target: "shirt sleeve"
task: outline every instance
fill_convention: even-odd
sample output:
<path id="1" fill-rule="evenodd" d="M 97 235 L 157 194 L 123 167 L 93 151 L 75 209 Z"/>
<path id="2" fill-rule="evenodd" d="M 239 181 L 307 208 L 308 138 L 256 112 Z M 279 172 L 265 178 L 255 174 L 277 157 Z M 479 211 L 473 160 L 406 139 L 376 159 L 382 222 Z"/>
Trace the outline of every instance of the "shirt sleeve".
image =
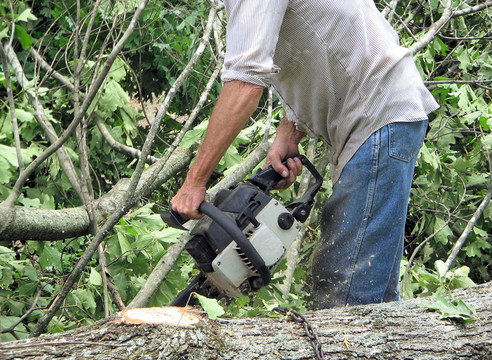
<path id="1" fill-rule="evenodd" d="M 227 19 L 226 38 L 225 70 L 221 76 L 222 82 L 238 80 L 266 87 L 269 83 L 269 78 L 280 69 L 274 65 L 273 59 L 284 15 L 289 1 L 285 0 L 224 0 Z"/>

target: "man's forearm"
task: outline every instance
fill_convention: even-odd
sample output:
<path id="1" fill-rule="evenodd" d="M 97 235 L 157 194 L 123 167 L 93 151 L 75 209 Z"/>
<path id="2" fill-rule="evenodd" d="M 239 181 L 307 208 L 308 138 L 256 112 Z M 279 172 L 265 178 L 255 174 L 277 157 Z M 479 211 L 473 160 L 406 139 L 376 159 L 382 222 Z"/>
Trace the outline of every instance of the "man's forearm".
<path id="1" fill-rule="evenodd" d="M 211 117 L 205 138 L 197 153 L 195 160 L 187 176 L 186 182 L 196 185 L 205 185 L 207 181 L 228 148 L 239 133 L 243 128 L 254 111 L 256 110 L 263 91 L 263 87 L 239 81 L 232 81 L 224 84 Z"/>

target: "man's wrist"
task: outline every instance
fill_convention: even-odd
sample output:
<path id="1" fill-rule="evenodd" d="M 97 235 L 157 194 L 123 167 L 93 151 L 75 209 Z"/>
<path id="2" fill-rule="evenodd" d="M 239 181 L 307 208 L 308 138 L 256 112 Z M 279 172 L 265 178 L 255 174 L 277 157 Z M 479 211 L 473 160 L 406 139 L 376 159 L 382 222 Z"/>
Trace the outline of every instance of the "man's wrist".
<path id="1" fill-rule="evenodd" d="M 277 129 L 276 136 L 282 139 L 282 141 L 295 145 L 298 145 L 301 140 L 305 134 L 297 129 L 295 123 L 289 120 L 284 116 L 278 128 Z"/>

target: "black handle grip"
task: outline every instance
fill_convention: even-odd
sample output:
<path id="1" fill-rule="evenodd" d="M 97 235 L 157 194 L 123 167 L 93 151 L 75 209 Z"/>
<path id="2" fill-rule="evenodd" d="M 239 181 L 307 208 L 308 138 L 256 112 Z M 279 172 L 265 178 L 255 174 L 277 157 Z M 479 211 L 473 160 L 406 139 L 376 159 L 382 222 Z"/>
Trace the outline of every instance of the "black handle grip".
<path id="1" fill-rule="evenodd" d="M 309 171 L 312 175 L 315 181 L 313 185 L 307 190 L 303 196 L 287 206 L 288 209 L 291 210 L 297 221 L 304 222 L 307 218 L 314 203 L 314 197 L 320 189 L 322 185 L 323 179 L 312 163 L 303 155 L 296 156 Z M 246 180 L 260 188 L 263 191 L 268 192 L 273 189 L 282 178 L 282 176 L 275 171 L 271 165 L 268 168 L 260 170 L 254 175 Z M 287 160 L 286 160 L 281 163 L 286 167 Z"/>
<path id="2" fill-rule="evenodd" d="M 259 169 L 256 174 L 245 180 L 260 188 L 263 192 L 268 192 L 274 188 L 280 180 L 284 179 L 280 174 L 275 171 L 272 166 L 270 166 L 264 169 Z M 281 163 L 286 167 L 286 160 Z"/>
<path id="3" fill-rule="evenodd" d="M 182 225 L 188 221 L 188 219 L 183 218 L 180 214 L 172 209 L 172 204 L 170 204 L 170 208 L 169 211 L 165 212 L 161 212 L 160 215 L 161 219 L 169 226 L 175 228 L 183 230 L 189 230 Z"/>

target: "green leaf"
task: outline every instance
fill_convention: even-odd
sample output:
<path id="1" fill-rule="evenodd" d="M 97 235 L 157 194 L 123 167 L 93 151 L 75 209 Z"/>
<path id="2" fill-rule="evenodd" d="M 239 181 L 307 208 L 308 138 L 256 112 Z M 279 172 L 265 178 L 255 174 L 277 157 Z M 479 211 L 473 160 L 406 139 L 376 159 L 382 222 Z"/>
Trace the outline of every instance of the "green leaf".
<path id="1" fill-rule="evenodd" d="M 208 125 L 208 121 L 205 121 L 200 124 L 187 132 L 186 133 L 183 138 L 180 144 L 181 147 L 185 148 L 189 148 L 194 145 L 201 140 L 201 139 L 205 134 Z"/>
<path id="2" fill-rule="evenodd" d="M 439 167 L 439 159 L 435 152 L 431 152 L 428 147 L 424 145 L 421 149 L 420 153 L 420 157 L 423 161 L 427 163 L 434 169 L 438 169 Z"/>
<path id="3" fill-rule="evenodd" d="M 7 160 L 13 167 L 17 167 L 18 165 L 16 152 L 15 148 L 0 144 L 0 156 Z"/>
<path id="4" fill-rule="evenodd" d="M 86 309 L 91 310 L 95 310 L 97 306 L 93 293 L 89 290 L 88 289 L 84 289 L 78 288 L 80 289 L 73 290 L 72 292 L 75 297 L 76 297 L 78 305 L 82 306 Z"/>
<path id="5" fill-rule="evenodd" d="M 28 49 L 31 46 L 33 41 L 31 37 L 22 26 L 18 25 L 15 25 L 15 32 L 16 38 L 18 38 L 19 39 L 24 50 Z"/>
<path id="6" fill-rule="evenodd" d="M 92 268 L 89 276 L 89 281 L 92 285 L 99 286 L 103 284 L 102 277 L 101 275 L 96 269 Z"/>
<path id="7" fill-rule="evenodd" d="M 16 108 L 15 111 L 16 116 L 19 121 L 23 123 L 30 123 L 35 121 L 34 114 L 29 111 L 28 111 L 21 109 Z"/>
<path id="8" fill-rule="evenodd" d="M 436 240 L 445 245 L 449 242 L 448 238 L 449 236 L 453 236 L 453 233 L 451 229 L 448 225 L 444 225 L 447 223 L 442 219 L 440 218 L 436 218 L 435 221 L 434 228 L 434 232 L 440 229 L 441 229 L 435 236 Z"/>
<path id="9" fill-rule="evenodd" d="M 32 266 L 26 266 L 24 269 L 24 275 L 28 277 L 28 279 L 35 282 L 39 281 L 38 275 L 36 269 Z"/>
<path id="10" fill-rule="evenodd" d="M 119 84 L 113 80 L 109 80 L 104 90 L 104 93 L 100 100 L 99 104 L 99 108 L 109 115 L 116 111 L 117 108 L 129 102 L 129 97 Z"/>
<path id="11" fill-rule="evenodd" d="M 54 267 L 58 270 L 61 270 L 61 254 L 58 249 L 49 245 L 45 245 L 41 253 L 41 255 L 39 259 L 39 262 L 42 267 L 42 268 L 47 269 Z"/>
<path id="12" fill-rule="evenodd" d="M 132 247 L 130 243 L 127 239 L 125 235 L 120 231 L 118 231 L 118 241 L 120 246 L 121 252 L 121 254 L 123 254 L 128 251 L 132 249 Z"/>
<path id="13" fill-rule="evenodd" d="M 492 245 L 487 242 L 486 240 L 480 239 L 476 239 L 473 241 L 468 245 L 464 248 L 468 257 L 481 257 L 482 255 L 482 250 L 486 250 L 491 248 L 492 246 Z"/>
<path id="14" fill-rule="evenodd" d="M 113 63 L 109 72 L 108 75 L 109 78 L 115 80 L 113 81 L 119 82 L 125 78 L 126 76 L 126 65 L 120 57 L 117 57 Z"/>
<path id="15" fill-rule="evenodd" d="M 1 157 L 0 158 L 0 184 L 9 184 L 11 178 L 13 174 L 10 170 L 11 169 L 11 165 L 9 163 L 5 158 Z"/>
<path id="16" fill-rule="evenodd" d="M 438 274 L 440 278 L 444 278 L 448 270 L 448 268 L 442 260 L 437 260 L 435 263 L 435 267 L 438 272 Z"/>
<path id="17" fill-rule="evenodd" d="M 220 306 L 216 299 L 211 299 L 196 293 L 194 295 L 196 296 L 200 303 L 202 307 L 207 314 L 210 319 L 214 320 L 218 317 L 224 314 L 225 312 L 222 306 Z"/>
<path id="18" fill-rule="evenodd" d="M 0 316 L 0 318 L 1 324 L 3 329 L 6 329 L 10 327 L 19 321 L 20 317 L 6 316 Z M 22 322 L 20 324 L 15 327 L 16 333 L 20 338 L 25 338 L 29 336 L 29 333 Z M 3 341 L 13 341 L 17 340 L 12 334 L 8 333 L 3 333 L 5 334 L 1 334 L 0 340 Z"/>
<path id="19" fill-rule="evenodd" d="M 22 21 L 26 22 L 30 20 L 37 20 L 37 16 L 33 15 L 30 8 L 26 8 L 22 13 L 16 16 L 16 20 L 17 22 Z"/>
<path id="20" fill-rule="evenodd" d="M 4 38 L 8 38 L 9 28 L 6 27 L 0 30 L 0 40 Z"/>

